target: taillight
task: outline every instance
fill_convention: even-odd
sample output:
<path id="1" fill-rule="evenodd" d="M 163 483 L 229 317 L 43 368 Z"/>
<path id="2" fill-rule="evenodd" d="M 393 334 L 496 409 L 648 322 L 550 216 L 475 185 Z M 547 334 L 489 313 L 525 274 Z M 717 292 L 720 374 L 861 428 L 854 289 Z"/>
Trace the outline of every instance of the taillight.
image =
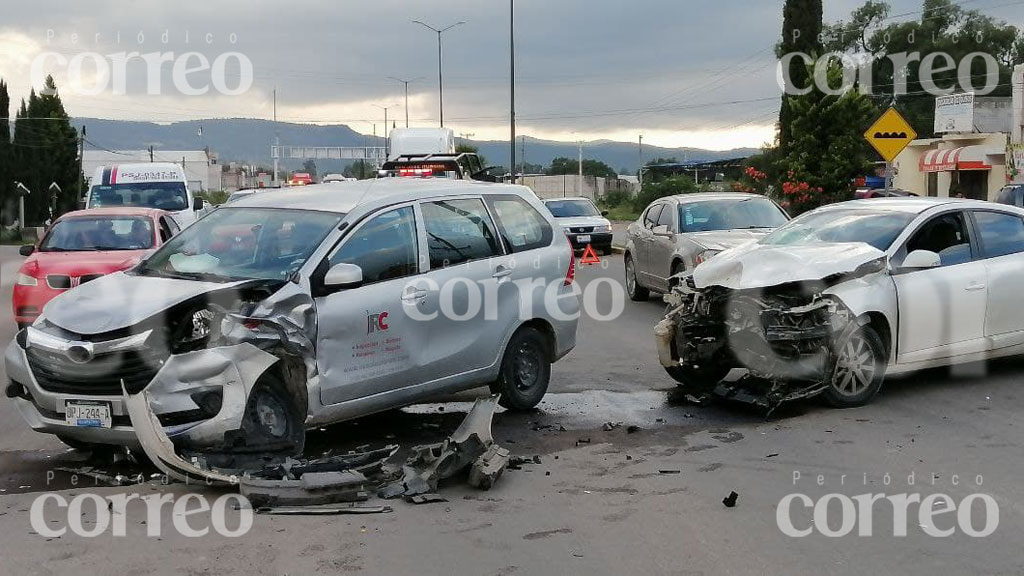
<path id="1" fill-rule="evenodd" d="M 575 255 L 574 251 L 570 248 L 570 258 L 569 265 L 566 276 L 564 282 L 564 286 L 569 286 L 573 284 L 575 277 Z"/>

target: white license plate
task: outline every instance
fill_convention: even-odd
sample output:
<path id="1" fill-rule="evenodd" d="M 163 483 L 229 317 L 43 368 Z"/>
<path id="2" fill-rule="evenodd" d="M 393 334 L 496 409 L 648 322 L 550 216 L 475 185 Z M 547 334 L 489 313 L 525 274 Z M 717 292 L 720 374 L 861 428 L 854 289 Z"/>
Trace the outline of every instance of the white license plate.
<path id="1" fill-rule="evenodd" d="M 106 428 L 112 428 L 111 405 L 106 402 L 78 401 L 66 401 L 66 421 L 69 425 L 77 427 Z"/>
<path id="2" fill-rule="evenodd" d="M 577 238 L 577 242 L 580 243 L 588 243 L 592 240 L 590 235 L 578 235 Z"/>

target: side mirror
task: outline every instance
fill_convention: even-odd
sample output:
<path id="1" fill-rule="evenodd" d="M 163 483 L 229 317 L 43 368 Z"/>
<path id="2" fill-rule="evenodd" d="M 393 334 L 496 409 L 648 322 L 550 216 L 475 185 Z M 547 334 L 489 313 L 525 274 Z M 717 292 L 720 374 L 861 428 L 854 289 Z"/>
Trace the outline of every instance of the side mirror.
<path id="1" fill-rule="evenodd" d="M 606 217 L 609 215 L 609 211 L 605 210 L 606 211 L 601 211 L 600 213 L 602 217 Z"/>
<path id="2" fill-rule="evenodd" d="M 667 225 L 659 225 L 652 228 L 652 233 L 656 236 L 672 236 L 672 233 Z"/>
<path id="3" fill-rule="evenodd" d="M 201 198 L 195 198 L 193 202 L 193 209 L 196 211 L 202 210 L 204 208 L 205 204 L 204 200 Z"/>
<path id="4" fill-rule="evenodd" d="M 347 263 L 339 263 L 330 268 L 324 278 L 324 286 L 335 290 L 353 288 L 357 287 L 363 283 L 363 274 L 362 269 L 358 265 Z"/>
<path id="5" fill-rule="evenodd" d="M 925 250 L 916 250 L 907 255 L 900 268 L 906 270 L 914 270 L 935 268 L 941 266 L 941 259 L 938 253 Z"/>
<path id="6" fill-rule="evenodd" d="M 24 245 L 19 248 L 19 254 L 22 256 L 29 256 L 34 253 L 35 249 L 35 245 Z"/>

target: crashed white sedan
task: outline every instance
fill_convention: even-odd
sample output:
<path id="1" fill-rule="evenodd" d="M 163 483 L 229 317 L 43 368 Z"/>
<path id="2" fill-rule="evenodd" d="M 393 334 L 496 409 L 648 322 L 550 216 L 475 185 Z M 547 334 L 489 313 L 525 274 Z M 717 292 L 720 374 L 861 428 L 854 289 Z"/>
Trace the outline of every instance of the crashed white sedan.
<path id="1" fill-rule="evenodd" d="M 785 401 L 821 395 L 835 407 L 852 407 L 867 404 L 880 389 L 884 375 L 1024 353 L 1024 309 L 1018 296 L 1024 288 L 1024 209 L 984 202 L 941 198 L 858 200 L 827 206 L 800 216 L 757 242 L 723 252 L 685 276 L 665 299 L 671 308 L 655 331 L 661 363 L 675 380 L 693 393 L 726 395 L 773 409 Z M 747 368 L 750 377 L 731 382 L 721 382 L 733 368 Z"/>

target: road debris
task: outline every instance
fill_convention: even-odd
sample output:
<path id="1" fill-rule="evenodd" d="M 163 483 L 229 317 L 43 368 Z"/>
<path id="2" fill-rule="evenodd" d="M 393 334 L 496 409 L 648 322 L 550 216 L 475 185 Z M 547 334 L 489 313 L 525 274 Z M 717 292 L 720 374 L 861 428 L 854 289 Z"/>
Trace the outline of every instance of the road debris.
<path id="1" fill-rule="evenodd" d="M 478 471 L 470 476 L 470 483 L 485 489 L 490 488 L 507 465 L 510 455 L 506 449 L 490 450 L 495 446 L 491 431 L 491 424 L 500 396 L 495 395 L 485 399 L 478 399 L 471 410 L 455 432 L 442 443 L 415 447 L 412 455 L 401 469 L 401 477 L 377 490 L 381 498 L 396 498 L 402 496 L 412 496 L 436 492 L 439 482 L 462 472 L 471 467 Z"/>
<path id="2" fill-rule="evenodd" d="M 367 490 L 367 478 L 359 472 L 349 471 L 345 472 L 324 472 L 304 474 L 300 479 L 271 480 L 258 478 L 243 477 L 240 482 L 240 491 L 256 508 L 280 506 L 306 506 L 364 501 L 369 499 L 370 494 Z"/>
<path id="3" fill-rule="evenodd" d="M 407 496 L 405 498 L 406 502 L 419 505 L 424 504 L 444 502 L 448 502 L 448 499 L 436 493 L 426 493 L 428 494 L 423 494 Z"/>
<path id="4" fill-rule="evenodd" d="M 356 505 L 340 506 L 330 505 L 326 506 L 322 505 L 320 506 L 298 506 L 294 507 L 284 506 L 255 508 L 256 513 L 268 515 L 354 515 L 389 513 L 393 512 L 392 506 L 376 506 Z"/>
<path id="5" fill-rule="evenodd" d="M 738 497 L 738 492 L 732 491 L 727 497 L 723 499 L 723 504 L 728 508 L 732 508 L 736 506 L 737 501 Z"/>

